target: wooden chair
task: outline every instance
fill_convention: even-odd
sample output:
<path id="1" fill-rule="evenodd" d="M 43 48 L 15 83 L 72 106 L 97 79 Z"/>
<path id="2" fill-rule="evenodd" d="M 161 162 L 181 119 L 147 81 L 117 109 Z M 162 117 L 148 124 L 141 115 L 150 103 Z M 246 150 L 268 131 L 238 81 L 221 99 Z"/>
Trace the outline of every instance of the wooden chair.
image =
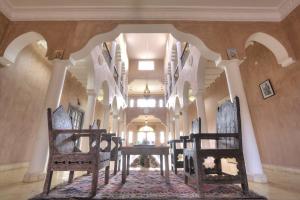
<path id="1" fill-rule="evenodd" d="M 100 137 L 99 152 L 102 155 L 103 159 L 102 157 L 103 162 L 100 162 L 100 169 L 106 168 L 105 169 L 105 184 L 108 184 L 109 182 L 110 161 L 111 151 L 111 147 L 112 135 L 108 133 L 102 133 Z M 100 120 L 96 120 L 90 127 L 90 129 L 95 130 L 100 130 Z M 90 136 L 90 141 L 89 139 L 90 144 L 89 145 L 91 150 L 96 143 L 96 142 L 93 136 Z M 89 170 L 88 173 L 90 172 Z"/>
<path id="2" fill-rule="evenodd" d="M 242 144 L 241 122 L 239 101 L 238 97 L 235 97 L 234 102 L 227 101 L 218 107 L 217 118 L 217 133 L 201 133 L 201 118 L 193 122 L 193 128 L 200 132 L 196 134 L 191 134 L 191 137 L 193 144 L 191 149 L 184 149 L 184 160 L 185 182 L 187 184 L 189 179 L 196 179 L 197 189 L 199 193 L 203 198 L 203 184 L 233 184 L 240 183 L 244 193 L 248 193 L 248 184 L 243 153 Z M 226 159 L 229 158 L 235 158 L 237 162 L 237 167 L 238 171 L 236 175 L 225 173 L 222 168 L 221 161 L 222 158 Z M 204 140 L 216 140 L 216 148 L 203 149 L 200 142 Z M 214 157 L 214 167 L 210 168 L 205 168 L 204 163 L 205 159 L 209 157 Z"/>
<path id="3" fill-rule="evenodd" d="M 113 144 L 114 142 L 114 146 L 111 150 L 111 156 L 110 161 L 113 161 L 114 163 L 114 170 L 113 174 L 116 175 L 117 171 L 120 171 L 121 159 L 122 157 L 121 152 L 122 142 L 122 138 L 120 137 L 114 136 L 117 134 L 111 134 L 113 135 L 112 140 Z"/>
<path id="4" fill-rule="evenodd" d="M 106 134 L 106 130 L 93 129 L 83 130 L 72 130 L 72 125 L 71 120 L 69 116 L 64 110 L 62 106 L 61 106 L 52 113 L 50 107 L 47 111 L 48 118 L 49 140 L 49 152 L 48 165 L 45 183 L 44 184 L 43 192 L 46 194 L 49 194 L 53 172 L 54 171 L 70 171 L 69 176 L 68 182 L 71 183 L 74 175 L 74 171 L 90 171 L 94 174 L 92 176 L 91 191 L 91 196 L 95 196 L 96 192 L 98 180 L 98 171 L 105 166 L 109 165 L 110 152 L 105 152 L 99 151 L 100 147 L 100 141 L 102 134 Z M 75 141 L 82 137 L 88 137 L 93 139 L 93 141 L 89 152 L 85 153 L 81 152 L 76 146 Z"/>
<path id="5" fill-rule="evenodd" d="M 178 168 L 182 168 L 184 167 L 183 162 L 183 160 L 180 160 L 179 157 L 181 154 L 183 157 L 183 152 L 184 144 L 183 140 L 190 138 L 187 136 L 181 136 L 179 140 L 172 140 L 168 141 L 168 144 L 170 144 L 171 163 L 171 168 L 174 173 L 177 174 L 177 170 Z"/>

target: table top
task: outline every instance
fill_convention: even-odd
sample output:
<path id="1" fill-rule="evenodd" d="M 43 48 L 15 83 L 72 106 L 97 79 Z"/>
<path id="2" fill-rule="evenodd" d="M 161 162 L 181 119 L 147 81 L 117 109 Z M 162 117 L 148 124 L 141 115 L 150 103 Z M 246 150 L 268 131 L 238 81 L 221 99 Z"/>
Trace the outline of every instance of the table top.
<path id="1" fill-rule="evenodd" d="M 134 146 L 125 146 L 121 147 L 121 150 L 122 154 L 138 155 L 142 154 L 151 155 L 155 155 L 168 154 L 169 152 L 169 147 L 167 146 L 163 146 L 145 145 L 136 145 Z"/>

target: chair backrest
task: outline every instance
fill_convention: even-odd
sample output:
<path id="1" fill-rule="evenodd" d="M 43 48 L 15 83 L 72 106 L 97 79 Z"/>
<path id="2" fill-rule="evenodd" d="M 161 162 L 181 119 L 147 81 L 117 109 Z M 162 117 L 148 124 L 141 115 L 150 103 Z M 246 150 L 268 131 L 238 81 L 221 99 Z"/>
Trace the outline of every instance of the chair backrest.
<path id="1" fill-rule="evenodd" d="M 51 135 L 53 130 L 72 130 L 72 124 L 71 119 L 68 113 L 64 110 L 63 106 L 60 106 L 52 113 L 50 108 L 48 108 L 48 126 L 50 137 L 54 139 L 49 141 L 54 143 L 54 147 L 56 148 L 57 152 L 62 154 L 66 154 L 74 152 L 75 145 L 75 141 L 72 139 L 73 133 L 69 133 L 59 134 L 55 136 Z M 50 149 L 52 145 L 50 143 Z"/>
<path id="2" fill-rule="evenodd" d="M 100 139 L 100 151 L 105 152 L 110 152 L 111 150 L 111 135 L 105 132 L 106 133 L 102 133 Z M 95 120 L 97 121 L 94 121 L 92 125 L 91 124 L 90 129 L 94 129 L 95 130 L 100 129 L 100 125 L 101 121 L 99 120 Z M 90 145 L 91 147 L 94 142 L 94 138 L 90 137 Z"/>
<path id="3" fill-rule="evenodd" d="M 233 103 L 229 100 L 225 101 L 223 104 L 218 107 L 217 116 L 217 125 L 216 123 L 217 128 L 217 132 L 218 134 L 227 133 L 237 133 L 241 134 L 241 124 L 240 111 L 239 98 L 235 97 Z M 234 138 L 223 138 L 219 140 L 217 144 L 219 149 L 220 148 L 238 148 L 239 144 L 239 143 L 238 139 Z"/>

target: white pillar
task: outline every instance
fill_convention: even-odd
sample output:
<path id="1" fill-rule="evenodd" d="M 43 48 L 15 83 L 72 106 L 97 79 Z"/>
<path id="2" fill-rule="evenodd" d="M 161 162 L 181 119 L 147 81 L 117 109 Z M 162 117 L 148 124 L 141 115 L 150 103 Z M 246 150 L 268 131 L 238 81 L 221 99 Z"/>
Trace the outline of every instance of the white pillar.
<path id="1" fill-rule="evenodd" d="M 88 89 L 87 92 L 88 99 L 87 104 L 85 115 L 84 123 L 83 127 L 86 129 L 88 129 L 90 125 L 94 122 L 95 109 L 96 103 L 97 94 L 96 93 L 93 89 Z M 84 152 L 88 152 L 89 150 L 89 139 L 86 137 L 82 137 L 81 140 L 80 149 Z"/>
<path id="2" fill-rule="evenodd" d="M 205 108 L 203 92 L 202 90 L 199 90 L 195 96 L 197 111 L 197 116 L 201 118 L 201 132 L 206 133 L 208 132 L 207 127 L 207 122 Z"/>
<path id="3" fill-rule="evenodd" d="M 118 115 L 117 114 L 113 114 L 112 130 L 112 133 L 116 133 L 117 136 L 119 136 L 118 129 Z"/>
<path id="4" fill-rule="evenodd" d="M 187 136 L 190 135 L 189 126 L 189 122 L 188 109 L 189 108 L 185 107 L 182 109 L 182 113 L 183 127 L 183 135 Z"/>
<path id="5" fill-rule="evenodd" d="M 222 65 L 224 68 L 226 74 L 227 82 L 231 100 L 236 96 L 238 96 L 240 101 L 240 105 L 242 128 L 243 146 L 243 150 L 245 159 L 246 169 L 249 180 L 252 180 L 256 182 L 267 182 L 267 179 L 263 171 L 260 157 L 255 137 L 254 130 L 248 106 L 246 95 L 244 89 L 242 80 L 239 66 L 241 61 L 237 59 L 227 61 L 223 61 Z"/>
<path id="6" fill-rule="evenodd" d="M 180 72 L 183 67 L 181 61 L 182 46 L 180 41 L 177 41 L 176 43 L 177 57 L 177 62 L 179 67 L 180 65 L 180 70 L 179 68 Z"/>
<path id="7" fill-rule="evenodd" d="M 53 67 L 50 81 L 48 87 L 44 106 L 37 135 L 34 149 L 32 158 L 30 162 L 29 167 L 24 177 L 23 182 L 32 182 L 36 181 L 43 180 L 45 176 L 45 169 L 48 158 L 49 139 L 48 136 L 47 112 L 47 108 L 51 108 L 52 110 L 56 109 L 59 105 L 64 83 L 65 79 L 67 66 L 69 65 L 69 62 L 56 59 L 52 61 Z"/>
<path id="8" fill-rule="evenodd" d="M 109 124 L 110 109 L 109 105 L 104 105 L 103 108 L 104 109 L 103 116 L 101 124 L 102 129 L 106 129 L 108 132 Z"/>
<path id="9" fill-rule="evenodd" d="M 180 118 L 179 114 L 177 115 L 175 115 L 175 138 L 173 139 L 179 139 L 180 137 L 180 119 L 178 118 Z"/>

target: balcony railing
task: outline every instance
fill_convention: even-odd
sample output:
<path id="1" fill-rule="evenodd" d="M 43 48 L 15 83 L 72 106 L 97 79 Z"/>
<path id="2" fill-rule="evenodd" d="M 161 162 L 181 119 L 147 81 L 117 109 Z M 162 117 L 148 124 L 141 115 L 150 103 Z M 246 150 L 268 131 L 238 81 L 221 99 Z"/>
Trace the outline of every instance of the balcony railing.
<path id="1" fill-rule="evenodd" d="M 175 85 L 179 77 L 179 69 L 178 68 L 180 67 L 177 66 L 175 71 L 174 74 L 174 79 L 175 83 L 174 83 Z"/>
<path id="2" fill-rule="evenodd" d="M 184 48 L 180 58 L 182 66 L 182 68 L 183 68 L 190 53 L 189 44 L 190 43 L 186 43 L 186 44 Z"/>
<path id="3" fill-rule="evenodd" d="M 107 64 L 108 64 L 109 68 L 111 66 L 112 58 L 112 57 L 106 42 L 104 42 L 103 45 L 102 52 Z"/>
<path id="4" fill-rule="evenodd" d="M 117 70 L 116 67 L 117 66 L 112 67 L 114 68 L 113 76 L 115 80 L 116 83 L 118 84 L 119 75 Z"/>

